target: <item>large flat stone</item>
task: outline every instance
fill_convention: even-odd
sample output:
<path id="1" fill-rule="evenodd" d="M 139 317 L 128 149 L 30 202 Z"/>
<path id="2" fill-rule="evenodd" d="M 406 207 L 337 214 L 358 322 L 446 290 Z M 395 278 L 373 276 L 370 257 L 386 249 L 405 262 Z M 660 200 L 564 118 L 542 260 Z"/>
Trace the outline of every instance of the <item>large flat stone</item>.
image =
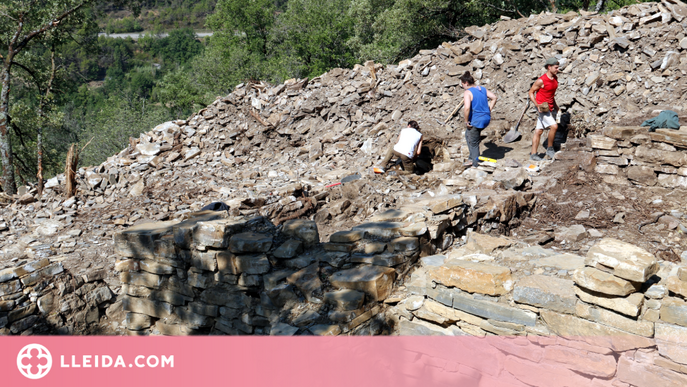
<path id="1" fill-rule="evenodd" d="M 535 259 L 530 260 L 535 266 L 540 267 L 553 267 L 559 269 L 572 271 L 580 268 L 584 267 L 585 258 L 580 256 L 568 253 L 563 254 L 558 254 L 546 257 Z"/>
<path id="2" fill-rule="evenodd" d="M 665 322 L 679 325 L 687 327 L 687 302 L 677 298 L 671 297 L 667 297 L 662 300 L 660 312 L 660 319 Z"/>
<path id="3" fill-rule="evenodd" d="M 384 253 L 373 255 L 372 256 L 355 254 L 351 256 L 350 262 L 355 263 L 362 263 L 381 266 L 392 267 L 396 266 L 409 260 L 405 254 L 393 254 L 388 252 L 384 252 Z"/>
<path id="4" fill-rule="evenodd" d="M 332 305 L 336 310 L 345 311 L 356 310 L 361 308 L 363 304 L 365 295 L 363 292 L 349 289 L 345 289 L 341 290 L 324 293 L 324 301 L 328 304 Z"/>
<path id="5" fill-rule="evenodd" d="M 687 341 L 687 328 L 680 326 L 659 322 L 655 323 L 655 338 L 658 348 L 660 354 L 678 363 L 685 364 L 687 365 L 687 346 L 684 345 Z"/>
<path id="6" fill-rule="evenodd" d="M 271 265 L 266 255 L 262 254 L 256 254 L 254 255 L 235 255 L 232 257 L 232 261 L 235 273 L 242 273 L 254 275 L 257 274 L 263 274 L 269 272 Z"/>
<path id="7" fill-rule="evenodd" d="M 635 151 L 635 159 L 641 161 L 659 165 L 668 164 L 675 167 L 679 167 L 687 165 L 687 155 L 682 152 L 674 152 L 657 149 L 653 149 L 643 145 L 639 145 Z"/>
<path id="8" fill-rule="evenodd" d="M 115 253 L 122 257 L 143 258 L 154 259 L 155 245 L 155 241 L 172 232 L 173 227 L 179 223 L 175 221 L 166 222 L 146 223 L 131 227 L 124 231 L 115 234 L 114 238 L 115 246 Z"/>
<path id="9" fill-rule="evenodd" d="M 20 280 L 12 280 L 4 283 L 0 283 L 0 296 L 2 296 L 19 292 L 22 288 L 22 285 Z"/>
<path id="10" fill-rule="evenodd" d="M 675 372 L 648 362 L 639 362 L 636 358 L 632 359 L 629 352 L 621 356 L 618 362 L 617 375 L 617 379 L 632 386 L 641 387 L 681 387 L 687 385 L 687 375 Z"/>
<path id="11" fill-rule="evenodd" d="M 657 260 L 652 254 L 641 248 L 636 246 L 616 239 L 608 238 L 604 238 L 588 250 L 586 264 L 624 279 L 631 281 L 643 283 L 651 276 L 657 272 L 659 268 Z"/>
<path id="12" fill-rule="evenodd" d="M 294 257 L 298 254 L 302 252 L 303 248 L 302 247 L 303 243 L 301 240 L 293 239 L 288 239 L 276 249 L 273 253 L 274 257 L 284 259 L 289 259 Z"/>
<path id="13" fill-rule="evenodd" d="M 641 293 L 634 293 L 624 297 L 618 297 L 610 296 L 600 293 L 595 292 L 579 287 L 575 287 L 574 290 L 579 299 L 587 303 L 598 305 L 611 310 L 633 317 L 637 317 L 641 309 L 644 299 L 644 295 Z"/>
<path id="14" fill-rule="evenodd" d="M 174 244 L 182 249 L 190 249 L 194 243 L 193 239 L 193 235 L 198 223 L 201 222 L 207 222 L 223 218 L 226 213 L 214 211 L 203 211 L 192 214 L 187 220 L 180 222 L 170 222 L 174 239 Z"/>
<path id="15" fill-rule="evenodd" d="M 352 230 L 348 231 L 340 231 L 335 233 L 330 236 L 330 242 L 335 243 L 350 243 L 355 242 L 361 239 L 365 236 L 365 231 L 361 230 Z"/>
<path id="16" fill-rule="evenodd" d="M 544 308 L 564 313 L 574 313 L 577 300 L 575 295 L 573 281 L 549 276 L 537 275 L 533 275 L 524 278 L 517 282 L 513 294 L 513 299 L 517 302 Z"/>
<path id="17" fill-rule="evenodd" d="M 164 318 L 169 316 L 172 312 L 173 306 L 165 302 L 153 301 L 145 299 L 127 296 L 122 299 L 123 310 L 159 318 Z"/>
<path id="18" fill-rule="evenodd" d="M 125 284 L 137 286 L 141 286 L 153 289 L 159 289 L 163 282 L 163 277 L 158 275 L 145 272 L 132 272 L 128 271 L 120 273 L 120 278 L 121 282 Z"/>
<path id="19" fill-rule="evenodd" d="M 680 278 L 676 276 L 672 276 L 668 278 L 667 285 L 668 290 L 687 298 L 687 281 L 680 280 Z"/>
<path id="20" fill-rule="evenodd" d="M 283 234 L 290 237 L 299 239 L 303 241 L 305 246 L 309 247 L 318 244 L 320 241 L 318 229 L 315 221 L 300 219 L 294 219 L 284 222 L 282 230 Z"/>
<path id="21" fill-rule="evenodd" d="M 333 274 L 330 278 L 330 282 L 332 286 L 344 289 L 350 289 L 362 291 L 367 294 L 371 301 L 380 301 L 386 299 L 391 291 L 394 279 L 396 274 L 394 269 L 378 266 L 370 265 L 372 266 L 360 266 L 356 268 L 340 271 Z"/>
<path id="22" fill-rule="evenodd" d="M 389 239 L 398 237 L 402 236 L 401 231 L 404 225 L 403 223 L 393 222 L 374 222 L 370 223 L 365 223 L 354 227 L 353 230 L 363 231 L 367 233 L 369 236 L 379 238 L 385 239 Z"/>
<path id="23" fill-rule="evenodd" d="M 231 236 L 244 230 L 246 226 L 246 222 L 242 220 L 237 220 L 220 219 L 204 222 L 198 222 L 193 232 L 193 239 L 195 244 L 210 247 L 223 249 L 228 247 Z"/>
<path id="24" fill-rule="evenodd" d="M 585 303 L 579 302 L 576 307 L 576 315 L 582 318 L 603 324 L 609 326 L 614 327 L 620 330 L 641 336 L 648 337 L 653 337 L 654 331 L 654 325 L 651 321 L 635 320 L 620 315 L 602 308 L 595 307 Z"/>
<path id="25" fill-rule="evenodd" d="M 272 245 L 272 237 L 269 235 L 250 232 L 245 232 L 238 234 L 232 235 L 229 242 L 229 250 L 233 253 L 237 254 L 244 253 L 251 253 L 268 252 Z"/>
<path id="26" fill-rule="evenodd" d="M 668 143 L 677 146 L 684 148 L 687 147 L 687 132 L 681 130 L 663 129 L 658 129 L 654 132 L 648 133 L 652 141 Z"/>
<path id="27" fill-rule="evenodd" d="M 372 222 L 402 222 L 412 215 L 410 212 L 399 209 L 390 209 L 374 214 L 369 220 Z"/>
<path id="28" fill-rule="evenodd" d="M 581 269 L 577 269 L 573 275 L 573 279 L 578 286 L 600 293 L 609 295 L 626 296 L 636 291 L 640 286 L 623 279 L 591 267 L 586 267 Z"/>
<path id="29" fill-rule="evenodd" d="M 412 321 L 409 321 L 405 319 L 401 319 L 399 326 L 399 336 L 453 336 L 453 333 L 447 329 L 441 327 L 441 326 L 430 323 L 417 318 Z"/>
<path id="30" fill-rule="evenodd" d="M 453 287 L 457 287 L 471 293 L 479 293 L 491 295 L 501 295 L 511 291 L 513 284 L 510 269 L 506 267 L 483 263 L 479 263 L 457 259 L 450 259 L 445 261 L 443 266 L 428 267 L 428 273 L 433 280 L 446 286 Z"/>
<path id="31" fill-rule="evenodd" d="M 317 263 L 313 263 L 305 268 L 293 274 L 286 278 L 288 283 L 297 287 L 306 298 L 306 299 L 310 300 L 314 297 L 314 293 L 321 291 L 322 284 L 319 277 L 319 269 Z"/>
<path id="32" fill-rule="evenodd" d="M 623 127 L 621 126 L 607 126 L 602 130 L 603 135 L 620 141 L 627 140 L 639 134 L 648 133 L 648 127 L 634 126 Z"/>
<path id="33" fill-rule="evenodd" d="M 597 347 L 610 348 L 616 351 L 625 351 L 633 349 L 653 347 L 655 344 L 654 340 L 648 338 L 627 333 L 618 329 L 583 319 L 575 316 L 542 309 L 540 313 L 542 318 L 552 333 L 562 337 L 576 340 L 580 340 Z"/>
<path id="34" fill-rule="evenodd" d="M 500 321 L 507 322 L 529 326 L 534 326 L 538 316 L 532 312 L 485 300 L 476 300 L 466 294 L 453 293 L 453 300 L 452 304 L 453 308 L 460 310 L 464 312 L 485 318 Z"/>

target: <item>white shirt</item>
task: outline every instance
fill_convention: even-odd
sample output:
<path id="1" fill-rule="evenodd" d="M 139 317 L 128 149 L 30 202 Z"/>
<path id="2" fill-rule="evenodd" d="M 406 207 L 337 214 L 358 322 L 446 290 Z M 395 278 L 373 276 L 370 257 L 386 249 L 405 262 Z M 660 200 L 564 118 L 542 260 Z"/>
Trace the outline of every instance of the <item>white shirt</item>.
<path id="1" fill-rule="evenodd" d="M 420 132 L 413 128 L 408 127 L 403 129 L 401 131 L 398 143 L 394 146 L 394 150 L 410 158 L 413 158 L 416 148 L 420 141 L 422 136 Z"/>

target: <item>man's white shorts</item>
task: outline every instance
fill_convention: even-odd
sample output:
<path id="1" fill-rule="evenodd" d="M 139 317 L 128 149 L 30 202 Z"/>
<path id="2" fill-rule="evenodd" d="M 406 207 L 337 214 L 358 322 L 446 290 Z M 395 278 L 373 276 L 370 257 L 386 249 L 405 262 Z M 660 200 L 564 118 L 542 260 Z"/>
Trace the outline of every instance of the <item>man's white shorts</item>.
<path id="1" fill-rule="evenodd" d="M 558 110 L 554 110 L 547 113 L 538 113 L 536 128 L 537 130 L 549 128 L 551 126 L 556 124 L 557 120 Z"/>

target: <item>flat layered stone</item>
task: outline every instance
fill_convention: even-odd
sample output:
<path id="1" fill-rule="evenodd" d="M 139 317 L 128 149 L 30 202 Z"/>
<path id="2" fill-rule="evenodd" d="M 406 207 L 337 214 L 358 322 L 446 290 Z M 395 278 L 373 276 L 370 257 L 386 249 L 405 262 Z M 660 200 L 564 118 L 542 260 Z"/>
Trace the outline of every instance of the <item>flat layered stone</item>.
<path id="1" fill-rule="evenodd" d="M 312 333 L 317 336 L 335 336 L 339 335 L 342 331 L 340 325 L 336 325 L 316 324 L 307 329 Z"/>
<path id="2" fill-rule="evenodd" d="M 667 285 L 668 290 L 672 292 L 680 295 L 687 298 L 687 281 L 682 281 L 679 277 L 673 276 L 668 278 Z"/>
<path id="3" fill-rule="evenodd" d="M 319 268 L 317 263 L 314 263 L 297 272 L 292 274 L 286 278 L 287 282 L 288 283 L 297 287 L 306 298 L 306 299 L 311 300 L 316 292 L 320 292 L 322 285 L 319 275 Z"/>
<path id="4" fill-rule="evenodd" d="M 585 303 L 579 302 L 576 307 L 576 315 L 582 318 L 603 324 L 609 326 L 614 327 L 620 330 L 641 336 L 648 337 L 653 337 L 654 331 L 654 325 L 652 322 L 639 320 L 634 320 L 620 315 L 602 308 L 595 307 Z"/>
<path id="5" fill-rule="evenodd" d="M 412 322 L 405 319 L 401 319 L 399 325 L 399 336 L 453 336 L 454 334 L 450 331 L 437 325 L 416 318 Z"/>
<path id="6" fill-rule="evenodd" d="M 634 126 L 608 126 L 602 129 L 603 135 L 620 141 L 627 140 L 639 134 L 648 134 L 648 127 Z"/>
<path id="7" fill-rule="evenodd" d="M 587 136 L 587 145 L 590 146 L 594 149 L 611 150 L 617 149 L 617 142 L 615 139 L 607 137 L 603 135 L 591 135 Z"/>
<path id="8" fill-rule="evenodd" d="M 539 275 L 533 275 L 524 278 L 516 283 L 513 293 L 513 299 L 517 302 L 545 308 L 564 313 L 574 313 L 577 300 L 575 294 L 573 281 L 549 276 Z"/>
<path id="9" fill-rule="evenodd" d="M 146 223 L 131 227 L 124 231 L 115 234 L 114 238 L 115 246 L 115 253 L 122 257 L 143 258 L 153 259 L 155 250 L 155 241 L 172 232 L 173 227 L 179 223 L 175 221 L 168 222 Z"/>
<path id="10" fill-rule="evenodd" d="M 476 300 L 466 294 L 461 294 L 453 292 L 452 297 L 452 307 L 467 313 L 481 317 L 494 320 L 530 326 L 535 326 L 537 315 L 532 312 L 484 300 Z"/>
<path id="11" fill-rule="evenodd" d="M 335 233 L 330 236 L 330 242 L 335 243 L 350 243 L 358 241 L 362 239 L 365 235 L 365 231 L 361 230 L 352 230 L 348 231 L 340 231 Z"/>
<path id="12" fill-rule="evenodd" d="M 399 209 L 390 209 L 374 214 L 369 220 L 372 222 L 402 222 L 412 215 L 410 212 Z"/>
<path id="13" fill-rule="evenodd" d="M 389 252 L 395 252 L 402 253 L 413 252 L 419 250 L 419 239 L 415 237 L 401 237 L 391 240 L 388 244 L 388 248 Z"/>
<path id="14" fill-rule="evenodd" d="M 680 130 L 676 131 L 671 129 L 658 129 L 654 132 L 648 133 L 652 141 L 661 142 L 670 144 L 684 148 L 687 147 L 687 132 Z"/>
<path id="15" fill-rule="evenodd" d="M 158 275 L 145 272 L 134 272 L 129 271 L 120 273 L 120 279 L 122 283 L 130 285 L 138 286 L 142 286 L 148 288 L 155 289 L 159 289 L 163 282 L 163 277 Z"/>
<path id="16" fill-rule="evenodd" d="M 404 225 L 403 223 L 393 222 L 374 222 L 370 223 L 365 223 L 354 227 L 353 230 L 362 231 L 366 232 L 369 236 L 377 238 L 385 239 L 389 239 L 398 237 L 402 236 L 401 231 Z"/>
<path id="17" fill-rule="evenodd" d="M 660 322 L 656 322 L 655 327 L 655 338 L 659 353 L 663 356 L 668 358 L 678 363 L 687 365 L 687 348 L 684 343 L 687 342 L 687 329 L 686 327 Z"/>
<path id="18" fill-rule="evenodd" d="M 193 239 L 195 244 L 214 248 L 223 249 L 228 247 L 231 236 L 244 230 L 246 226 L 246 221 L 240 220 L 217 219 L 217 220 L 198 222 L 193 231 Z"/>
<path id="19" fill-rule="evenodd" d="M 649 362 L 639 362 L 637 358 L 632 359 L 628 353 L 621 355 L 618 361 L 617 372 L 616 378 L 620 381 L 636 387 L 679 387 L 687 385 L 687 376 L 659 366 Z"/>
<path id="20" fill-rule="evenodd" d="M 580 256 L 568 253 L 563 254 L 558 254 L 541 258 L 529 260 L 537 267 L 552 267 L 563 270 L 573 271 L 580 268 L 584 267 L 585 258 Z"/>
<path id="21" fill-rule="evenodd" d="M 341 290 L 324 293 L 324 301 L 328 304 L 333 306 L 336 310 L 343 311 L 348 311 L 360 309 L 364 303 L 365 293 L 354 290 L 348 289 Z"/>
<path id="22" fill-rule="evenodd" d="M 0 283 L 6 282 L 24 275 L 28 273 L 23 267 L 15 267 L 13 268 L 9 268 L 1 270 L 0 271 Z"/>
<path id="23" fill-rule="evenodd" d="M 471 293 L 479 293 L 491 295 L 501 295 L 511 291 L 513 284 L 510 269 L 506 267 L 483 263 L 479 263 L 457 259 L 450 259 L 445 261 L 443 266 L 428 267 L 428 273 L 433 280 L 446 286 L 453 287 L 457 287 Z"/>
<path id="24" fill-rule="evenodd" d="M 152 321 L 150 316 L 143 314 L 130 312 L 126 314 L 125 321 L 125 325 L 127 329 L 136 331 L 148 328 L 152 325 Z"/>
<path id="25" fill-rule="evenodd" d="M 573 280 L 578 286 L 600 293 L 609 295 L 626 296 L 637 291 L 640 286 L 623 279 L 591 267 L 587 267 L 576 270 L 573 276 Z"/>
<path id="26" fill-rule="evenodd" d="M 687 165 L 687 154 L 680 152 L 667 151 L 663 150 L 650 148 L 640 144 L 635 151 L 635 159 L 645 162 L 659 165 L 668 164 L 675 167 L 679 167 Z"/>
<path id="27" fill-rule="evenodd" d="M 123 310 L 146 315 L 153 317 L 162 318 L 168 317 L 172 312 L 173 306 L 167 303 L 128 296 L 125 296 L 122 301 Z"/>
<path id="28" fill-rule="evenodd" d="M 315 221 L 300 219 L 287 220 L 283 225 L 282 233 L 283 235 L 302 240 L 305 246 L 310 247 L 319 243 L 320 241 L 318 229 Z"/>
<path id="29" fill-rule="evenodd" d="M 213 250 L 205 251 L 192 250 L 191 255 L 191 265 L 196 268 L 201 270 L 210 271 L 215 271 L 217 267 L 217 262 L 216 258 L 217 252 Z"/>
<path id="30" fill-rule="evenodd" d="M 229 250 L 233 253 L 237 254 L 244 253 L 251 253 L 268 252 L 272 245 L 272 237 L 268 235 L 251 232 L 245 232 L 238 234 L 232 235 L 229 242 Z"/>
<path id="31" fill-rule="evenodd" d="M 0 283 L 0 296 L 4 296 L 9 294 L 13 294 L 18 292 L 22 290 L 22 285 L 20 280 L 11 280 L 11 281 Z"/>
<path id="32" fill-rule="evenodd" d="M 234 267 L 234 272 L 237 273 L 254 274 L 252 275 L 268 273 L 271 267 L 269 260 L 265 254 L 257 254 L 255 255 L 234 255 L 232 258 L 232 263 Z"/>
<path id="33" fill-rule="evenodd" d="M 660 319 L 665 322 L 679 325 L 687 327 L 687 302 L 675 297 L 667 297 L 662 300 L 661 304 L 660 313 Z"/>
<path id="34" fill-rule="evenodd" d="M 303 242 L 299 240 L 293 239 L 289 239 L 277 248 L 273 253 L 274 257 L 284 259 L 289 259 L 294 257 L 303 251 Z"/>
<path id="35" fill-rule="evenodd" d="M 214 211 L 200 211 L 202 212 L 193 213 L 187 220 L 180 222 L 169 222 L 169 226 L 171 226 L 173 237 L 173 241 L 176 246 L 182 249 L 189 249 L 194 244 L 193 237 L 194 232 L 199 222 L 209 222 L 218 219 L 222 219 L 225 214 L 226 213 Z"/>
<path id="36" fill-rule="evenodd" d="M 380 301 L 386 299 L 391 291 L 394 279 L 396 274 L 394 269 L 374 265 L 370 266 L 363 266 L 334 273 L 330 278 L 330 283 L 335 287 L 346 289 L 358 290 L 366 293 L 371 301 Z"/>
<path id="37" fill-rule="evenodd" d="M 638 316 L 644 301 L 644 295 L 640 293 L 634 293 L 624 297 L 615 297 L 595 292 L 579 287 L 575 287 L 574 290 L 579 299 L 587 303 L 601 306 L 607 309 L 613 310 L 628 316 L 634 317 Z"/>
<path id="38" fill-rule="evenodd" d="M 604 238 L 590 248 L 587 254 L 586 265 L 602 270 L 624 279 L 631 281 L 644 283 L 651 276 L 658 272 L 659 267 L 656 259 L 654 255 L 643 249 L 634 245 L 611 238 Z"/>
<path id="39" fill-rule="evenodd" d="M 618 329 L 580 318 L 575 316 L 542 309 L 540 315 L 552 333 L 567 338 L 572 338 L 583 341 L 594 346 L 608 348 L 618 351 L 625 351 L 633 349 L 653 347 L 655 343 L 652 339 L 627 333 Z"/>
<path id="40" fill-rule="evenodd" d="M 361 263 L 389 267 L 393 267 L 408 261 L 409 259 L 406 255 L 402 254 L 395 254 L 387 252 L 382 253 L 369 256 L 367 255 L 353 254 L 350 259 L 350 263 Z"/>

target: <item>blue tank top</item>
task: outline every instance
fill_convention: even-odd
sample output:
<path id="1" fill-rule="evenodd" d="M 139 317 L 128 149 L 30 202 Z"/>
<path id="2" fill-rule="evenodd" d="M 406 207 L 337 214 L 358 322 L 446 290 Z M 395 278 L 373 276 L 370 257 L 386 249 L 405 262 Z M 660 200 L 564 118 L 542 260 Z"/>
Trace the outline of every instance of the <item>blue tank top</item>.
<path id="1" fill-rule="evenodd" d="M 472 94 L 473 97 L 469 114 L 469 120 L 471 125 L 476 128 L 481 129 L 485 128 L 489 125 L 491 117 L 486 90 L 484 87 L 477 86 L 468 89 Z"/>

